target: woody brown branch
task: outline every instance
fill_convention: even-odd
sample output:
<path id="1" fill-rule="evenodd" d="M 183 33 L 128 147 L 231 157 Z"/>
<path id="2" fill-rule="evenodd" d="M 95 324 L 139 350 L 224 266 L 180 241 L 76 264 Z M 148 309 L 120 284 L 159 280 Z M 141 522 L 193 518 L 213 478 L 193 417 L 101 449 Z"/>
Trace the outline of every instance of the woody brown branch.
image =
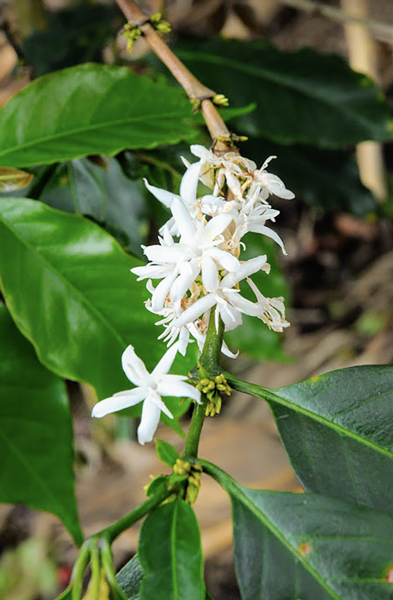
<path id="1" fill-rule="evenodd" d="M 197 100 L 201 102 L 201 109 L 206 125 L 213 140 L 217 140 L 217 138 L 226 138 L 230 139 L 230 133 L 218 111 L 211 100 L 215 96 L 215 92 L 203 85 L 187 68 L 176 56 L 162 39 L 149 22 L 149 17 L 131 0 L 115 0 L 129 23 L 139 27 L 149 46 L 168 68 L 186 92 L 191 102 Z M 222 141 L 215 143 L 215 152 L 219 153 L 229 151 L 227 150 L 236 151 L 236 148 L 230 146 Z"/>

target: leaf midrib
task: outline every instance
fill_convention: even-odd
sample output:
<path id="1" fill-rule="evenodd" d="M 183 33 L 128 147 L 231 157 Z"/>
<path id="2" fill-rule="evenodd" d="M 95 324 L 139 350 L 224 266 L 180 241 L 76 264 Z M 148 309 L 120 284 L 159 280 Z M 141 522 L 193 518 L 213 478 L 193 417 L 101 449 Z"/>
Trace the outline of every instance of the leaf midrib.
<path id="1" fill-rule="evenodd" d="M 179 116 L 178 112 L 171 112 L 167 113 L 157 113 L 123 119 L 110 121 L 106 121 L 102 124 L 93 124 L 89 126 L 72 129 L 67 130 L 54 135 L 49 135 L 30 141 L 15 145 L 8 148 L 2 152 L 0 150 L 0 157 L 9 155 L 16 151 L 23 150 L 39 144 L 44 143 L 50 140 L 59 140 L 82 132 L 85 133 L 118 125 L 123 125 L 133 123 L 137 123 L 146 119 L 151 119 L 152 116 L 157 116 L 160 120 L 175 117 L 179 120 Z M 182 137 L 182 134 L 177 134 L 178 139 Z M 186 119 L 188 115 L 184 115 L 181 119 Z"/>
<path id="2" fill-rule="evenodd" d="M 297 404 L 293 403 L 286 399 L 265 388 L 244 382 L 228 374 L 227 377 L 229 383 L 232 383 L 234 388 L 241 392 L 250 394 L 256 397 L 264 400 L 269 403 L 269 401 L 282 405 L 297 413 L 301 414 L 336 432 L 338 435 L 348 437 L 353 439 L 357 442 L 369 447 L 373 450 L 382 454 L 392 460 L 393 454 L 384 448 L 375 444 L 352 431 L 316 413 L 312 412 Z"/>

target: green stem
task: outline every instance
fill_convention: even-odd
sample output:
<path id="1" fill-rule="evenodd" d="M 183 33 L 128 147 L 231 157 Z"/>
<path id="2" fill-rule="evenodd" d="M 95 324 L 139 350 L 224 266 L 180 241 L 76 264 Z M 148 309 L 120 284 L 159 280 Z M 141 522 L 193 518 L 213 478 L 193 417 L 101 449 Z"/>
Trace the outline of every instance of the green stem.
<path id="1" fill-rule="evenodd" d="M 224 331 L 224 326 L 220 317 L 219 322 L 218 331 L 216 331 L 215 322 L 215 307 L 211 312 L 204 347 L 200 359 L 200 364 L 213 376 L 219 373 L 220 369 L 219 365 Z M 196 458 L 198 454 L 198 450 L 201 433 L 205 417 L 206 406 L 208 401 L 206 395 L 202 394 L 202 404 L 195 404 L 186 443 L 182 457 L 191 457 Z"/>
<path id="2" fill-rule="evenodd" d="M 165 489 L 148 499 L 132 511 L 114 523 L 92 536 L 97 539 L 103 537 L 111 544 L 118 536 L 142 518 L 167 498 L 171 495 L 172 491 L 168 489 Z"/>
<path id="3" fill-rule="evenodd" d="M 81 600 L 83 581 L 83 576 L 86 568 L 89 563 L 90 557 L 90 547 L 86 542 L 82 547 L 80 551 L 76 562 L 74 566 L 71 579 L 72 587 L 72 595 L 71 593 L 72 600 Z"/>

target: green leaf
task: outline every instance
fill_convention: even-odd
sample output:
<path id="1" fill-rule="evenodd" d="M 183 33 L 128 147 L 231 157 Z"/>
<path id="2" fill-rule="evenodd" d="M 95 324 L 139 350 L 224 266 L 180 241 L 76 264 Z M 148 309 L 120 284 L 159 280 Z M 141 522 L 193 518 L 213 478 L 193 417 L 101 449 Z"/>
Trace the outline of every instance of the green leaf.
<path id="1" fill-rule="evenodd" d="M 146 199 L 146 190 L 142 181 L 133 181 L 125 176 L 118 162 L 113 158 L 104 159 L 106 168 L 102 168 L 87 158 L 83 158 L 60 164 L 39 195 L 39 200 L 52 207 L 88 216 L 106 228 L 119 242 L 122 246 L 126 246 L 132 250 L 134 254 L 141 254 L 140 245 L 145 242 L 148 231 Z"/>
<path id="2" fill-rule="evenodd" d="M 258 110 L 251 114 L 240 117 L 237 122 L 239 132 L 254 136 L 262 136 L 283 144 L 301 143 L 315 145 L 326 148 L 334 148 L 370 139 L 384 141 L 392 138 L 391 119 L 389 110 L 382 93 L 369 78 L 350 69 L 346 61 L 338 56 L 318 54 L 315 50 L 305 48 L 295 52 L 283 52 L 262 42 L 250 42 L 231 40 L 214 40 L 205 42 L 195 42 L 176 48 L 176 53 L 204 84 L 225 95 L 236 105 L 245 105 L 251 102 L 257 102 Z"/>
<path id="3" fill-rule="evenodd" d="M 126 595 L 129 600 L 139 600 L 139 591 L 143 575 L 142 569 L 139 562 L 137 553 L 116 575 L 116 580 L 120 588 Z"/>
<path id="4" fill-rule="evenodd" d="M 194 512 L 190 505 L 178 497 L 175 501 L 162 505 L 148 516 L 141 528 L 138 553 L 140 562 L 144 575 L 140 590 L 140 600 L 200 600 L 205 598 L 205 588 L 203 580 L 203 562 L 199 526 Z"/>
<path id="5" fill-rule="evenodd" d="M 282 335 L 271 330 L 258 318 L 243 315 L 243 325 L 225 334 L 225 338 L 231 348 L 237 349 L 254 358 L 261 360 L 268 360 L 287 361 L 288 357 L 282 349 Z M 247 260 L 266 253 L 271 269 L 269 276 L 261 271 L 251 277 L 264 297 L 277 297 L 284 296 L 287 300 L 289 296 L 289 290 L 278 262 L 277 257 L 279 250 L 278 246 L 260 234 L 249 233 L 243 238 L 246 248 L 242 253 L 242 259 Z M 244 296 L 251 301 L 255 301 L 255 296 L 248 284 L 241 287 Z"/>
<path id="6" fill-rule="evenodd" d="M 253 138 L 248 141 L 242 149 L 243 154 L 256 161 L 259 166 L 271 155 L 277 155 L 277 160 L 269 164 L 269 171 L 277 175 L 283 179 L 287 187 L 294 192 L 296 196 L 300 196 L 311 206 L 328 211 L 337 210 L 348 211 L 357 216 L 364 217 L 376 209 L 376 202 L 371 192 L 361 183 L 356 159 L 352 151 L 340 150 L 332 151 L 297 145 L 289 147 L 258 138 Z"/>
<path id="7" fill-rule="evenodd" d="M 0 302 L 0 452 L 3 457 L 0 480 L 0 503 L 23 503 L 31 508 L 49 512 L 59 517 L 72 535 L 76 543 L 80 545 L 83 539 L 78 519 L 74 490 L 73 457 L 73 434 L 66 389 L 63 381 L 43 367 L 38 361 L 33 349 L 16 328 L 6 308 Z"/>
<path id="8" fill-rule="evenodd" d="M 254 490 L 241 486 L 217 467 L 205 461 L 200 461 L 206 471 L 216 479 L 230 495 L 233 509 L 235 562 L 242 600 L 281 600 L 288 598 L 307 600 L 391 600 L 393 592 L 391 578 L 393 571 L 392 541 L 393 537 L 393 518 L 381 512 L 355 506 L 340 500 L 320 495 L 300 494 Z"/>
<path id="9" fill-rule="evenodd" d="M 271 390 L 243 382 L 231 376 L 226 377 L 234 388 L 264 399 L 268 402 L 272 410 L 283 442 L 297 476 L 306 491 L 325 493 L 358 504 L 381 510 L 393 515 L 392 493 L 388 482 L 393 481 L 393 366 L 361 366 L 330 372 L 281 389 Z"/>
<path id="10" fill-rule="evenodd" d="M 124 252 L 113 238 L 92 222 L 76 215 L 60 212 L 35 201 L 13 198 L 0 200 L 0 261 L 1 287 L 11 313 L 19 329 L 34 345 L 42 363 L 56 373 L 69 379 L 87 382 L 95 388 L 99 398 L 111 396 L 114 392 L 132 388 L 121 367 L 121 356 L 127 345 L 131 343 L 150 371 L 165 352 L 165 345 L 157 341 L 157 330 L 154 325 L 154 316 L 143 306 L 147 295 L 144 284 L 136 282 L 136 277 L 128 270 L 141 263 Z M 186 361 L 178 356 L 173 368 L 177 373 L 187 372 L 195 362 L 192 350 Z M 173 415 L 185 410 L 177 399 L 166 402 Z M 141 405 L 128 409 L 133 416 L 140 414 Z"/>
<path id="11" fill-rule="evenodd" d="M 180 456 L 179 452 L 170 444 L 164 440 L 160 440 L 156 439 L 155 441 L 156 451 L 157 456 L 159 460 L 168 466 L 173 467 Z"/>
<path id="12" fill-rule="evenodd" d="M 174 144 L 193 133 L 190 120 L 191 110 L 188 102 L 181 91 L 161 81 L 156 83 L 146 78 L 137 76 L 129 69 L 121 67 L 86 64 L 42 76 L 31 83 L 10 99 L 0 113 L 0 166 L 32 166 L 74 159 L 93 154 L 104 154 L 112 156 L 125 148 L 152 148 L 160 144 Z"/>

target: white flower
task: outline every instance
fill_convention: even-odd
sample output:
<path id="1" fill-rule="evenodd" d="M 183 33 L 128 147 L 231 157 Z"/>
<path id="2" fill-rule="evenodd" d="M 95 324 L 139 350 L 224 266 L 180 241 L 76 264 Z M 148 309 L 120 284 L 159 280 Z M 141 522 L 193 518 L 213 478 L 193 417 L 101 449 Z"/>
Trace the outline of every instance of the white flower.
<path id="1" fill-rule="evenodd" d="M 155 290 L 152 297 L 152 307 L 154 311 L 160 311 L 164 305 L 168 293 L 172 302 L 180 301 L 201 272 L 203 285 L 207 288 L 211 286 L 211 282 L 217 280 L 219 268 L 229 272 L 235 271 L 241 266 L 236 257 L 218 247 L 224 240 L 222 234 L 233 220 L 232 215 L 225 213 L 212 218 L 207 222 L 196 221 L 191 217 L 184 204 L 180 199 L 174 198 L 171 205 L 172 212 L 180 233 L 180 242 L 176 243 L 166 228 L 163 236 L 160 240 L 160 245 L 154 245 L 143 247 L 145 255 L 151 262 L 147 266 L 134 268 L 130 270 L 141 279 L 152 278 L 163 278 Z"/>
<path id="2" fill-rule="evenodd" d="M 250 275 L 262 269 L 268 273 L 270 269 L 270 265 L 266 262 L 266 255 L 249 260 L 243 263 L 238 271 L 234 273 L 229 273 L 220 281 L 217 280 L 210 288 L 207 288 L 208 294 L 199 299 L 183 312 L 181 316 L 174 320 L 173 326 L 180 327 L 195 321 L 201 315 L 215 306 L 215 316 L 217 331 L 220 316 L 225 326 L 226 331 L 232 330 L 242 323 L 242 313 L 252 316 L 260 316 L 263 311 L 262 307 L 256 303 L 252 303 L 241 295 L 239 289 L 235 288 L 236 284 Z"/>
<path id="3" fill-rule="evenodd" d="M 189 397 L 200 403 L 200 392 L 190 384 L 184 383 L 188 377 L 168 374 L 177 353 L 177 345 L 173 345 L 164 355 L 151 373 L 148 372 L 142 360 L 136 354 L 131 344 L 122 355 L 122 366 L 127 377 L 137 387 L 133 389 L 116 393 L 112 397 L 102 400 L 93 407 L 92 416 L 99 418 L 111 413 L 136 405 L 140 402 L 144 402 L 142 410 L 141 422 L 138 428 L 138 440 L 141 445 L 152 440 L 159 422 L 161 411 L 170 418 L 174 417 L 162 400 L 161 396 Z"/>
<path id="4" fill-rule="evenodd" d="M 254 194 L 255 188 L 259 188 L 262 200 L 266 199 L 271 194 L 281 198 L 290 200 L 295 197 L 294 193 L 287 189 L 283 181 L 277 176 L 266 171 L 266 167 L 272 159 L 276 158 L 276 156 L 270 156 L 264 163 L 260 169 L 254 171 L 253 178 L 253 182 L 250 189 L 250 194 Z"/>

